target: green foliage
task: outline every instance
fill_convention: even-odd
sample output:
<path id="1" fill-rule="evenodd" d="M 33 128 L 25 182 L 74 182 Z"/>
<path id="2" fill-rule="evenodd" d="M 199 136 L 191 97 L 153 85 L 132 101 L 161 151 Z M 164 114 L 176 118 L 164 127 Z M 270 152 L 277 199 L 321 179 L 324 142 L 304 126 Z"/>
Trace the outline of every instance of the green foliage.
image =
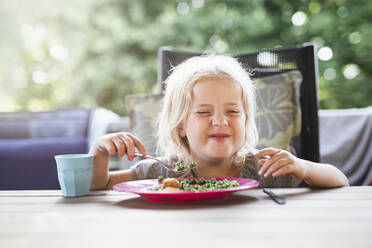
<path id="1" fill-rule="evenodd" d="M 299 45 L 305 42 L 314 42 L 319 48 L 330 47 L 334 56 L 328 61 L 319 60 L 319 93 L 321 108 L 348 108 L 372 105 L 372 58 L 366 54 L 372 49 L 371 1 L 359 1 L 329 0 L 325 1 L 269 0 L 232 0 L 228 1 L 216 0 L 165 0 L 161 1 L 141 0 L 132 1 L 128 0 L 56 1 L 39 0 L 37 6 L 33 0 L 6 3 L 0 12 L 4 21 L 0 26 L 0 32 L 7 34 L 0 45 L 0 111 L 23 109 L 42 110 L 54 108 L 99 106 L 110 109 L 122 115 L 126 113 L 124 102 L 125 95 L 133 93 L 156 92 L 157 51 L 160 46 L 167 45 L 192 51 L 211 51 L 219 53 L 237 53 L 248 52 L 264 48 Z M 293 15 L 299 11 L 303 12 L 304 24 L 296 26 L 292 22 Z"/>

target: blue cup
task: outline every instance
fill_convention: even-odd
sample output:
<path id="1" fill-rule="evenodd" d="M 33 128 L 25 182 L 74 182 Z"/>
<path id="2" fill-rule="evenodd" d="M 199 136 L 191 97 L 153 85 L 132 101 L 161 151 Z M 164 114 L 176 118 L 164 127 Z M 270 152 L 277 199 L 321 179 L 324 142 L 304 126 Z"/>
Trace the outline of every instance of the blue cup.
<path id="1" fill-rule="evenodd" d="M 75 197 L 84 196 L 89 194 L 91 181 L 92 177 L 93 154 L 68 154 L 64 155 L 60 155 L 54 156 L 57 164 L 58 179 L 64 197 Z"/>

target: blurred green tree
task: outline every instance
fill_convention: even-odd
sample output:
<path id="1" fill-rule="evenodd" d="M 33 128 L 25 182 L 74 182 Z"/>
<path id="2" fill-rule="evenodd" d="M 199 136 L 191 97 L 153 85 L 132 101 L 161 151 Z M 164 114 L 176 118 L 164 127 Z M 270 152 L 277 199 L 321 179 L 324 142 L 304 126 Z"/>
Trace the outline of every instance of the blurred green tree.
<path id="1" fill-rule="evenodd" d="M 124 99 L 126 94 L 156 91 L 157 50 L 160 46 L 167 45 L 198 52 L 239 53 L 274 47 L 299 45 L 305 42 L 313 42 L 318 46 L 319 64 L 319 93 L 321 108 L 341 108 L 362 107 L 372 105 L 372 60 L 368 53 L 372 47 L 372 23 L 371 18 L 372 2 L 365 0 L 359 1 L 329 0 L 325 1 L 267 0 L 232 0 L 228 1 L 216 0 L 169 0 L 157 1 L 143 0 L 131 1 L 127 0 L 53 1 L 39 0 L 39 5 L 21 0 L 6 4 L 0 14 L 9 17 L 0 27 L 0 32 L 10 31 L 5 27 L 16 27 L 10 36 L 0 44 L 0 85 L 4 92 L 0 96 L 0 105 L 11 110 L 25 108 L 33 110 L 68 107 L 87 107 L 98 106 L 110 109 L 122 115 L 126 113 Z M 7 104 L 10 94 L 13 105 Z M 10 55 L 12 60 L 3 58 Z"/>

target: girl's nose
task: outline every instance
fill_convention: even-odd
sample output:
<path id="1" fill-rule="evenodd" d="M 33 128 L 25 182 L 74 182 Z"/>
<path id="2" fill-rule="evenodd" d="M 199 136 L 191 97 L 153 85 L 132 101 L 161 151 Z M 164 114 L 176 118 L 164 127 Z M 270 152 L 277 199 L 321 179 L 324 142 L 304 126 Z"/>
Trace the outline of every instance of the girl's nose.
<path id="1" fill-rule="evenodd" d="M 223 116 L 214 116 L 212 119 L 212 125 L 215 126 L 223 126 L 227 125 L 227 119 Z"/>

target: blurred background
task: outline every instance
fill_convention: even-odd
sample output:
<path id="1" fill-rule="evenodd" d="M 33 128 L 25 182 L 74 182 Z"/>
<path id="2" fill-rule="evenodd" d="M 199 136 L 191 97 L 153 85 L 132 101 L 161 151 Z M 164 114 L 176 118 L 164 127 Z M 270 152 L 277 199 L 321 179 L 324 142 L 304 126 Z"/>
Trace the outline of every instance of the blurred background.
<path id="1" fill-rule="evenodd" d="M 124 116 L 126 113 L 124 102 L 125 95 L 133 93 L 156 92 L 157 49 L 161 46 L 170 45 L 176 48 L 199 52 L 236 53 L 245 53 L 265 48 L 300 45 L 305 42 L 312 42 L 317 45 L 319 62 L 319 99 L 321 109 L 354 108 L 372 105 L 372 1 L 334 0 L 317 1 L 301 0 L 164 0 L 160 1 L 142 0 L 71 0 L 67 1 L 57 0 L 15 0 L 2 2 L 0 9 L 0 112 L 16 111 L 25 109 L 35 111 L 75 107 L 103 107 Z"/>

